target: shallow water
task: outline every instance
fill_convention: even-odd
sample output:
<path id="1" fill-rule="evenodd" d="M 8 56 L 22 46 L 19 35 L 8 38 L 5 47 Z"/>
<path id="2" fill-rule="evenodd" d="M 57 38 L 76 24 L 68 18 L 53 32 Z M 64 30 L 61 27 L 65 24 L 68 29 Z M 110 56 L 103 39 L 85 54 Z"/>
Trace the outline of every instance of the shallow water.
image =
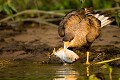
<path id="1" fill-rule="evenodd" d="M 64 65 L 62 64 L 40 64 L 36 62 L 35 63 L 31 63 L 19 62 L 21 63 L 13 64 L 10 65 L 0 69 L 0 80 L 88 80 L 87 77 L 88 79 L 87 75 L 89 76 L 99 72 L 104 74 L 105 80 L 109 80 L 109 69 L 107 68 L 103 68 L 100 66 L 92 66 L 88 67 L 85 65 L 79 64 L 78 62 L 76 63 Z M 120 69 L 118 68 L 113 68 L 113 71 L 111 77 L 112 75 L 113 80 L 118 80 L 119 77 L 120 79 Z M 87 69 L 89 69 L 88 71 L 87 73 Z"/>

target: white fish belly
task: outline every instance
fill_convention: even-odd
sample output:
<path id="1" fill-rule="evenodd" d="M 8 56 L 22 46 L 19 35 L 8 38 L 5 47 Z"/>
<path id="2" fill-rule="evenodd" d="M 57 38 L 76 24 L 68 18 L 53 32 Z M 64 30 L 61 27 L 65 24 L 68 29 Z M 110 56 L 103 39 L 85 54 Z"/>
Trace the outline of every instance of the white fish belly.
<path id="1" fill-rule="evenodd" d="M 63 62 L 71 63 L 79 59 L 79 56 L 74 52 L 68 49 L 64 50 L 65 49 L 61 49 L 57 51 L 53 54 L 60 58 Z"/>

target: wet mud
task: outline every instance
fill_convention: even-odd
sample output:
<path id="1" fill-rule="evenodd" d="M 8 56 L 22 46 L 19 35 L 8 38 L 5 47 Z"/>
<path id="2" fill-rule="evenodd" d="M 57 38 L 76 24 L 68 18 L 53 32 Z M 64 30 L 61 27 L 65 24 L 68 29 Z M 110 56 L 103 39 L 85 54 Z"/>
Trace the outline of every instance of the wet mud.
<path id="1" fill-rule="evenodd" d="M 5 27 L 0 27 L 0 60 L 4 60 L 21 61 L 29 61 L 33 62 L 36 61 L 42 63 L 61 63 L 63 62 L 54 56 L 49 57 L 51 56 L 48 54 L 51 54 L 54 48 L 59 49 L 57 48 L 63 47 L 62 39 L 59 36 L 57 32 L 57 27 L 54 27 L 45 25 L 41 25 L 33 23 L 33 24 L 22 25 L 14 27 L 9 28 Z M 102 33 L 99 38 L 95 40 L 95 41 L 92 45 L 90 51 L 90 62 L 97 62 L 114 58 L 120 57 L 120 28 L 117 26 L 107 26 L 103 28 L 102 29 Z M 73 49 L 80 57 L 81 58 L 77 61 L 80 62 L 81 64 L 86 62 L 86 51 L 83 49 Z M 120 66 L 120 60 L 112 62 L 108 63 L 113 66 Z"/>

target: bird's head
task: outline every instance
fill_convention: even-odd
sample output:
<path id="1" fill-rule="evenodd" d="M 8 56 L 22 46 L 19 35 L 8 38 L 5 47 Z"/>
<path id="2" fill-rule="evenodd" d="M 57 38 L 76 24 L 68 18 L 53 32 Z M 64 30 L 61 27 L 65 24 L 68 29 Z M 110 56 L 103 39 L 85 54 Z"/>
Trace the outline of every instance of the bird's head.
<path id="1" fill-rule="evenodd" d="M 72 47 L 70 45 L 75 36 L 72 32 L 67 32 L 63 38 L 64 46 L 64 47 L 69 48 L 67 47 Z"/>

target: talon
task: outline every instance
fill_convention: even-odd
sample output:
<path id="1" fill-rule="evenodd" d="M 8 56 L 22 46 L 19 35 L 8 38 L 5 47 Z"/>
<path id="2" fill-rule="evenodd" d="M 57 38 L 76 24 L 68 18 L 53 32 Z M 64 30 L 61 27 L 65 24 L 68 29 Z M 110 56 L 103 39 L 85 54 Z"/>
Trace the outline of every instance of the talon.
<path id="1" fill-rule="evenodd" d="M 91 62 L 86 62 L 87 65 L 91 64 L 89 63 Z"/>

